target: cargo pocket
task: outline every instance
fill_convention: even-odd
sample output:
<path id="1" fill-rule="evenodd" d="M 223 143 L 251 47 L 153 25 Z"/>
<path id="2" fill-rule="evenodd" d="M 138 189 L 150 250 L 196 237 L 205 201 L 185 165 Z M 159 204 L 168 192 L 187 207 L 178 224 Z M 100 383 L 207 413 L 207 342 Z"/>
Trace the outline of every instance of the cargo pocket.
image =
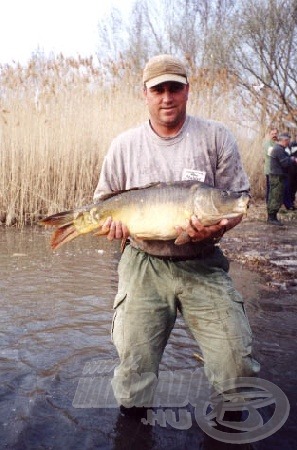
<path id="1" fill-rule="evenodd" d="M 228 288 L 227 292 L 229 295 L 229 302 L 230 308 L 226 308 L 226 310 L 222 312 L 223 316 L 224 314 L 228 317 L 225 317 L 226 322 L 231 330 L 231 324 L 233 324 L 234 329 L 237 328 L 239 334 L 250 336 L 252 333 L 247 314 L 246 313 L 245 306 L 243 298 L 239 292 L 233 287 Z M 228 321 L 231 320 L 231 322 Z"/>
<path id="2" fill-rule="evenodd" d="M 245 320 L 245 323 L 248 330 L 250 334 L 251 336 L 252 334 L 252 330 L 250 325 L 248 316 L 246 310 L 246 308 L 244 302 L 242 302 L 242 307 Z"/>
<path id="3" fill-rule="evenodd" d="M 121 311 L 121 307 L 127 296 L 127 292 L 118 292 L 115 297 L 113 306 L 114 312 L 112 321 L 111 332 L 111 339 L 114 344 L 118 348 L 117 342 L 121 340 L 123 340 L 123 322 Z M 115 326 L 116 323 L 116 327 Z"/>

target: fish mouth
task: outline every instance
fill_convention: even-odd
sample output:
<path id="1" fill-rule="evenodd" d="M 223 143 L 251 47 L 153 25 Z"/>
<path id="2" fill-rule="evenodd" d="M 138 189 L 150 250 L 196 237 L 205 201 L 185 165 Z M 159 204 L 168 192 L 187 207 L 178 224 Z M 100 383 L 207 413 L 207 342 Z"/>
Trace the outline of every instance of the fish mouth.
<path id="1" fill-rule="evenodd" d="M 236 196 L 236 197 L 240 198 L 240 197 L 244 199 L 249 198 L 251 198 L 251 194 L 247 191 L 243 190 L 244 191 L 236 191 L 226 190 L 222 190 L 221 193 L 222 196 L 225 197 L 232 197 Z"/>
<path id="2" fill-rule="evenodd" d="M 249 192 L 243 191 L 223 191 L 222 193 L 222 197 L 226 200 L 228 201 L 228 198 L 232 198 L 236 201 L 237 205 L 234 206 L 234 211 L 235 211 L 243 209 L 245 210 L 248 206 L 251 198 L 251 194 Z"/>
<path id="3" fill-rule="evenodd" d="M 233 208 L 233 210 L 231 214 L 237 215 L 237 216 L 241 214 L 246 214 L 248 209 L 249 205 L 247 201 L 243 200 L 240 204 Z"/>

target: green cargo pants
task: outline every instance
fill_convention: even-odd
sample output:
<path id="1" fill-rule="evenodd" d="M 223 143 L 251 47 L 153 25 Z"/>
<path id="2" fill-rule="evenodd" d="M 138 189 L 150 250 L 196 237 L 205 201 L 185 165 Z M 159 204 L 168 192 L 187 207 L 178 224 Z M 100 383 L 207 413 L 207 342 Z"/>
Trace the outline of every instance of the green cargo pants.
<path id="1" fill-rule="evenodd" d="M 284 194 L 285 186 L 285 176 L 283 175 L 271 175 L 270 173 L 269 178 L 269 191 L 267 209 L 268 214 L 276 214 L 279 210 L 283 203 Z"/>
<path id="2" fill-rule="evenodd" d="M 115 311 L 113 320 L 112 337 L 120 358 L 120 365 L 116 367 L 112 384 L 117 402 L 127 407 L 149 405 L 152 399 L 160 362 L 179 310 L 202 351 L 205 363 L 204 369 L 207 377 L 213 386 L 228 379 L 257 375 L 260 366 L 251 356 L 251 348 L 252 338 L 249 323 L 244 311 L 242 298 L 234 288 L 231 279 L 227 273 L 229 265 L 218 246 L 212 255 L 202 259 L 179 261 L 164 260 L 127 246 L 119 263 L 119 285 L 114 304 Z M 135 374 L 147 374 L 138 378 L 135 384 Z"/>

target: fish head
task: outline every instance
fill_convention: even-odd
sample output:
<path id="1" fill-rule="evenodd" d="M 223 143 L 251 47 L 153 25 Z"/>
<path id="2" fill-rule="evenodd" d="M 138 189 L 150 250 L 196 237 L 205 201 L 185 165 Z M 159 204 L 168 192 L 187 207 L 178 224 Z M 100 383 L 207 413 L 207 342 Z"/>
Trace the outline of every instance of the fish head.
<path id="1" fill-rule="evenodd" d="M 91 205 L 84 208 L 79 209 L 74 212 L 74 217 L 73 221 L 75 228 L 79 234 L 85 234 L 98 229 L 100 221 L 100 214 L 96 205 Z"/>
<path id="2" fill-rule="evenodd" d="M 197 191 L 194 201 L 194 211 L 200 221 L 205 225 L 209 225 L 218 223 L 225 218 L 227 219 L 237 217 L 246 214 L 250 199 L 250 195 L 245 191 L 235 191 L 223 190 L 209 187 L 211 188 L 202 191 Z"/>

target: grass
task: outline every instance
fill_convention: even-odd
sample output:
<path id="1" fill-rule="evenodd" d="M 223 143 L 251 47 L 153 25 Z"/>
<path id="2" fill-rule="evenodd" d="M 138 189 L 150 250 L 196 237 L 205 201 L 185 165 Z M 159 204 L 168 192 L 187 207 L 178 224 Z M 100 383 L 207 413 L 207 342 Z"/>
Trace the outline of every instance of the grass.
<path id="1" fill-rule="evenodd" d="M 18 65 L 0 67 L 0 137 L 1 141 L 0 164 L 1 175 L 0 184 L 0 224 L 21 226 L 35 223 L 41 216 L 82 205 L 90 202 L 99 177 L 102 161 L 112 139 L 122 131 L 143 121 L 148 118 L 141 94 L 141 73 L 136 78 L 124 67 L 107 67 L 106 71 L 96 68 L 91 59 L 67 59 L 61 55 L 52 61 L 39 59 L 32 60 L 26 68 Z M 233 109 L 227 80 L 222 74 L 214 83 L 204 82 L 198 77 L 192 77 L 192 92 L 189 103 L 189 112 L 223 121 L 233 130 L 238 139 L 246 169 L 252 181 L 256 195 L 260 195 L 263 190 L 262 161 L 259 166 L 259 142 L 248 142 L 246 137 L 242 138 L 236 120 L 236 113 L 226 113 L 226 100 L 230 105 L 229 111 Z"/>

